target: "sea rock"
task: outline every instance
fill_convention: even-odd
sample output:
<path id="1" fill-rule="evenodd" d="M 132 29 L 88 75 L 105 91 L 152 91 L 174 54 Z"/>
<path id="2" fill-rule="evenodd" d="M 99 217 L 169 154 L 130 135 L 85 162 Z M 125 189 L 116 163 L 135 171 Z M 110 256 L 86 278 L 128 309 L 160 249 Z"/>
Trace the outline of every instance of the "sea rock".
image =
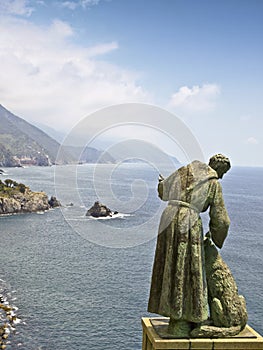
<path id="1" fill-rule="evenodd" d="M 48 202 L 48 203 L 51 208 L 60 207 L 61 205 L 60 201 L 54 196 L 51 196 L 51 197 Z"/>
<path id="2" fill-rule="evenodd" d="M 16 213 L 20 211 L 21 211 L 21 203 L 15 199 L 14 198 L 10 198 L 0 197 L 0 214 L 5 214 Z"/>
<path id="3" fill-rule="evenodd" d="M 5 183 L 0 182 L 0 214 L 28 213 L 32 212 L 45 211 L 51 208 L 57 207 L 61 205 L 57 198 L 53 196 L 49 199 L 45 192 L 35 192 L 30 190 L 30 188 L 22 184 L 18 184 L 12 180 L 6 180 Z"/>
<path id="4" fill-rule="evenodd" d="M 22 212 L 29 212 L 44 211 L 49 209 L 48 197 L 46 193 L 42 192 L 31 192 L 31 190 L 27 197 L 24 198 L 21 207 Z"/>
<path id="5" fill-rule="evenodd" d="M 26 190 L 25 193 L 17 193 L 10 197 L 0 196 L 0 214 L 5 214 L 22 213 L 31 212 L 44 211 L 50 208 L 48 201 L 48 196 L 43 192 L 33 192 L 29 190 Z"/>
<path id="6" fill-rule="evenodd" d="M 99 217 L 112 217 L 113 215 L 119 213 L 116 211 L 111 211 L 106 205 L 102 204 L 98 201 L 96 201 L 92 207 L 87 211 L 86 216 Z"/>

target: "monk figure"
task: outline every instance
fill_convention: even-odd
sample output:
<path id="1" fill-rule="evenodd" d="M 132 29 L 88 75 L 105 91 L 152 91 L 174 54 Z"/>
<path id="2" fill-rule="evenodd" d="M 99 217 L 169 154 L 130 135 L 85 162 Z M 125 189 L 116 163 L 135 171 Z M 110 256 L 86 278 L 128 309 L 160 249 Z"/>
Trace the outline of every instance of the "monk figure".
<path id="1" fill-rule="evenodd" d="M 208 296 L 205 269 L 205 262 L 203 228 L 200 213 L 209 209 L 209 229 L 212 240 L 217 247 L 221 248 L 227 235 L 230 221 L 223 198 L 221 185 L 218 180 L 231 168 L 229 159 L 221 154 L 217 154 L 209 159 L 209 165 L 196 160 L 186 166 L 182 167 L 165 179 L 160 178 L 158 188 L 159 197 L 164 201 L 169 202 L 161 217 L 153 268 L 150 294 L 148 306 L 148 311 L 162 315 L 170 318 L 168 329 L 168 333 L 177 338 L 189 337 L 191 330 L 204 321 L 208 319 Z"/>

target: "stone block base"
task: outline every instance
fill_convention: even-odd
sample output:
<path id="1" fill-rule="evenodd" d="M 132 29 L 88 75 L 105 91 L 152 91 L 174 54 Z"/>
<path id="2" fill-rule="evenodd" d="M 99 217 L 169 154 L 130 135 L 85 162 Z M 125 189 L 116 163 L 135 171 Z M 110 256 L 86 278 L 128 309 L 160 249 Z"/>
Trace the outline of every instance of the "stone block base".
<path id="1" fill-rule="evenodd" d="M 236 336 L 227 338 L 214 338 L 212 339 L 208 338 L 186 339 L 168 339 L 166 335 L 169 318 L 142 318 L 143 336 L 142 350 L 157 350 L 161 349 L 170 350 L 219 350 L 232 350 L 236 349 L 241 350 L 263 350 L 263 337 L 252 329 L 248 324 L 245 329 L 241 333 Z"/>

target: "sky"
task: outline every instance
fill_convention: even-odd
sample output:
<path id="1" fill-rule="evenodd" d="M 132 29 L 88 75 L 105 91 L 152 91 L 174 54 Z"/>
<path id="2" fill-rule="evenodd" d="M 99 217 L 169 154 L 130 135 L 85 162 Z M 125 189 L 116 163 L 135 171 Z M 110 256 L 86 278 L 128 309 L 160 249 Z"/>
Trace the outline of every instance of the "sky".
<path id="1" fill-rule="evenodd" d="M 62 1 L 54 0 L 6 0 L 0 2 L 0 103 L 13 113 L 33 123 L 40 123 L 68 134 L 82 119 L 95 112 L 113 105 L 132 103 L 139 103 L 153 105 L 171 113 L 187 127 L 198 142 L 206 159 L 216 153 L 226 154 L 234 165 L 263 166 L 263 138 L 263 1 L 259 0 L 78 0 Z M 149 127 L 147 132 L 139 126 L 105 133 L 105 137 L 113 139 L 139 137 L 151 133 Z M 175 150 L 164 138 L 153 133 L 148 138 L 149 142 L 163 143 L 165 150 L 176 156 Z M 165 117 L 163 127 L 166 133 L 174 125 Z M 97 123 L 103 123 L 103 119 L 98 118 Z M 142 124 L 146 121 L 142 115 Z"/>

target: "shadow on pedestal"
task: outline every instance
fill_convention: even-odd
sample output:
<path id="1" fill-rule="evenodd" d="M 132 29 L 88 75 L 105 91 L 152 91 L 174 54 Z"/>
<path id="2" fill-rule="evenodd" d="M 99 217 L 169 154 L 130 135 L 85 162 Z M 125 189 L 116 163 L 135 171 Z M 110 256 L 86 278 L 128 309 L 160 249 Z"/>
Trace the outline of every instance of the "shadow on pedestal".
<path id="1" fill-rule="evenodd" d="M 193 349 L 198 350 L 232 350 L 236 349 L 243 350 L 263 350 L 263 337 L 252 329 L 251 327 L 247 325 L 242 332 L 235 336 L 223 338 L 205 338 L 175 339 L 170 337 L 167 331 L 168 329 L 169 318 L 142 318 L 143 336 L 142 350 L 156 350 L 160 349 L 173 350 Z"/>

